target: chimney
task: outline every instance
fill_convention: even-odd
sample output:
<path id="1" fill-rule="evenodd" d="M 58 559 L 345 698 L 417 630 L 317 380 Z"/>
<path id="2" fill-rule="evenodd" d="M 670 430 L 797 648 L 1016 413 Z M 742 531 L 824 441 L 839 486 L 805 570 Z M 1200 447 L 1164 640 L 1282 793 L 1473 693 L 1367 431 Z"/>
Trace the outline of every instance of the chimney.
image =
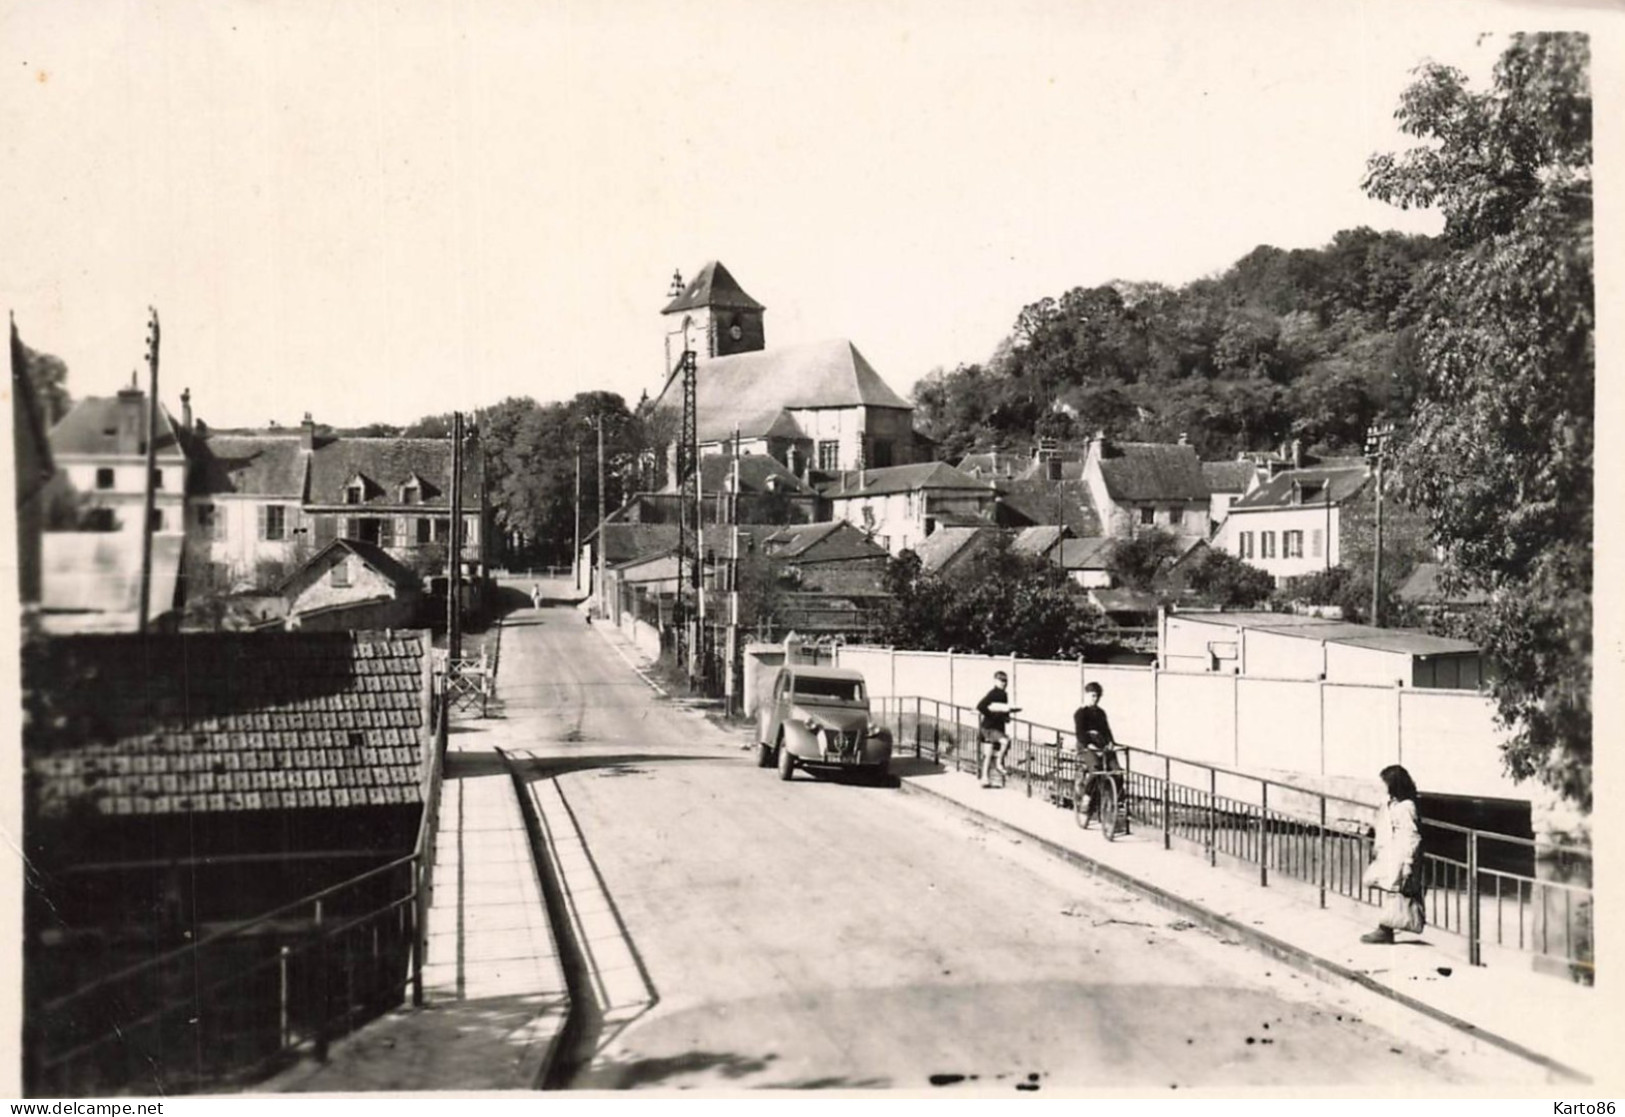
<path id="1" fill-rule="evenodd" d="M 181 420 L 183 428 L 189 431 L 193 430 L 193 415 L 191 407 L 191 394 L 188 386 L 181 394 L 182 414 Z"/>
<path id="2" fill-rule="evenodd" d="M 1297 439 L 1293 439 L 1291 443 L 1291 456 L 1292 464 L 1294 469 L 1301 468 L 1302 461 L 1301 444 L 1301 440 Z"/>
<path id="3" fill-rule="evenodd" d="M 315 427 L 311 413 L 307 411 L 304 415 L 301 424 L 301 446 L 304 451 L 312 451 L 314 447 Z"/>
<path id="4" fill-rule="evenodd" d="M 1182 432 L 1178 435 L 1177 444 L 1180 445 L 1188 445 L 1188 432 Z"/>
<path id="5" fill-rule="evenodd" d="M 146 411 L 144 392 L 137 386 L 136 375 L 133 371 L 130 386 L 117 392 L 116 452 L 122 455 L 140 454 L 145 452 Z"/>

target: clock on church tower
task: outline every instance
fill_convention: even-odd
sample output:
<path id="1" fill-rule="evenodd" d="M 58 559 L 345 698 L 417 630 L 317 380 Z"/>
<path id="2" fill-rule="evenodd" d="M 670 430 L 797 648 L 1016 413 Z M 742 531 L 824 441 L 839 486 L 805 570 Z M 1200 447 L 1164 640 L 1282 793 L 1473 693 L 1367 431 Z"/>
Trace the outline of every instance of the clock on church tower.
<path id="1" fill-rule="evenodd" d="M 710 261 L 686 285 L 680 284 L 680 275 L 674 276 L 674 297 L 662 311 L 668 339 L 669 368 L 683 349 L 681 338 L 687 328 L 688 343 L 702 359 L 765 349 L 764 307 L 745 292 L 720 261 Z"/>

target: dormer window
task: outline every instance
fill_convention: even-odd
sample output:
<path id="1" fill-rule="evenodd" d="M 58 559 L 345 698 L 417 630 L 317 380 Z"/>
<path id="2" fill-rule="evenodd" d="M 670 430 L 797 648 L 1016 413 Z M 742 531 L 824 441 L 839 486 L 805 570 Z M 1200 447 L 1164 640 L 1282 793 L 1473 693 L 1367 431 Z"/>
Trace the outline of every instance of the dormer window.
<path id="1" fill-rule="evenodd" d="M 400 495 L 401 503 L 407 505 L 416 505 L 422 503 L 422 487 L 420 482 L 414 478 L 402 486 Z"/>
<path id="2" fill-rule="evenodd" d="M 365 503 L 369 494 L 369 486 L 365 478 L 358 473 L 347 482 L 344 488 L 344 503 L 348 505 L 359 505 Z"/>

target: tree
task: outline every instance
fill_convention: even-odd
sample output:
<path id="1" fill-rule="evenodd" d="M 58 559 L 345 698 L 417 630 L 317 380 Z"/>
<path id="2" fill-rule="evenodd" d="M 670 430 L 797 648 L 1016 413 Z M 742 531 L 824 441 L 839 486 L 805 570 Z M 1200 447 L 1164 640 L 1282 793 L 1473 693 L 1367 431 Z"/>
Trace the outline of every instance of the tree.
<path id="1" fill-rule="evenodd" d="M 1209 548 L 1191 564 L 1185 581 L 1188 587 L 1209 603 L 1222 607 L 1246 607 L 1253 606 L 1269 598 L 1274 588 L 1274 578 L 1265 571 L 1246 562 L 1233 554 L 1216 548 Z"/>
<path id="2" fill-rule="evenodd" d="M 1502 721 L 1512 732 L 1504 757 L 1515 779 L 1537 778 L 1589 811 L 1591 803 L 1591 628 L 1594 425 L 1594 324 L 1589 43 L 1583 34 L 1514 35 L 1495 66 L 1491 90 L 1475 93 L 1459 71 L 1433 64 L 1421 68 L 1395 114 L 1405 132 L 1429 142 L 1404 153 L 1373 155 L 1364 185 L 1369 194 L 1403 207 L 1436 205 L 1445 215 L 1446 252 L 1425 273 L 1418 326 L 1422 371 L 1411 416 L 1396 454 L 1397 488 L 1427 514 L 1430 536 L 1443 549 L 1447 586 L 1485 588 L 1492 596 L 1483 641 L 1500 670 L 1492 686 Z"/>
<path id="3" fill-rule="evenodd" d="M 1107 571 L 1118 584 L 1142 592 L 1150 592 L 1159 586 L 1164 571 L 1179 556 L 1179 548 L 1174 536 L 1158 528 L 1153 528 L 1141 532 L 1132 538 L 1116 541 L 1107 560 Z"/>
<path id="4" fill-rule="evenodd" d="M 66 387 L 68 370 L 65 362 L 54 355 L 34 350 L 23 343 L 22 348 L 26 371 L 40 406 L 41 417 L 48 428 L 60 421 L 71 408 L 72 402 Z"/>

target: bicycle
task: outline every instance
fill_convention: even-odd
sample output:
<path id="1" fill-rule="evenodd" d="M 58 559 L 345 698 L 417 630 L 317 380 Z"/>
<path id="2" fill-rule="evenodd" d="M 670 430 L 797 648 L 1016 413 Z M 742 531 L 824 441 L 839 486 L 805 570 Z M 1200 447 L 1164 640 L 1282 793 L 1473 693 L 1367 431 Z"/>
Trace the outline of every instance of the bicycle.
<path id="1" fill-rule="evenodd" d="M 1107 841 L 1114 841 L 1119 834 L 1127 832 L 1128 817 L 1122 770 L 1116 766 L 1115 760 L 1118 750 L 1115 746 L 1108 749 L 1096 750 L 1102 757 L 1102 764 L 1079 776 L 1076 781 L 1073 800 L 1076 822 L 1081 829 L 1087 829 L 1090 815 L 1094 815 L 1101 821 L 1102 831 Z"/>

